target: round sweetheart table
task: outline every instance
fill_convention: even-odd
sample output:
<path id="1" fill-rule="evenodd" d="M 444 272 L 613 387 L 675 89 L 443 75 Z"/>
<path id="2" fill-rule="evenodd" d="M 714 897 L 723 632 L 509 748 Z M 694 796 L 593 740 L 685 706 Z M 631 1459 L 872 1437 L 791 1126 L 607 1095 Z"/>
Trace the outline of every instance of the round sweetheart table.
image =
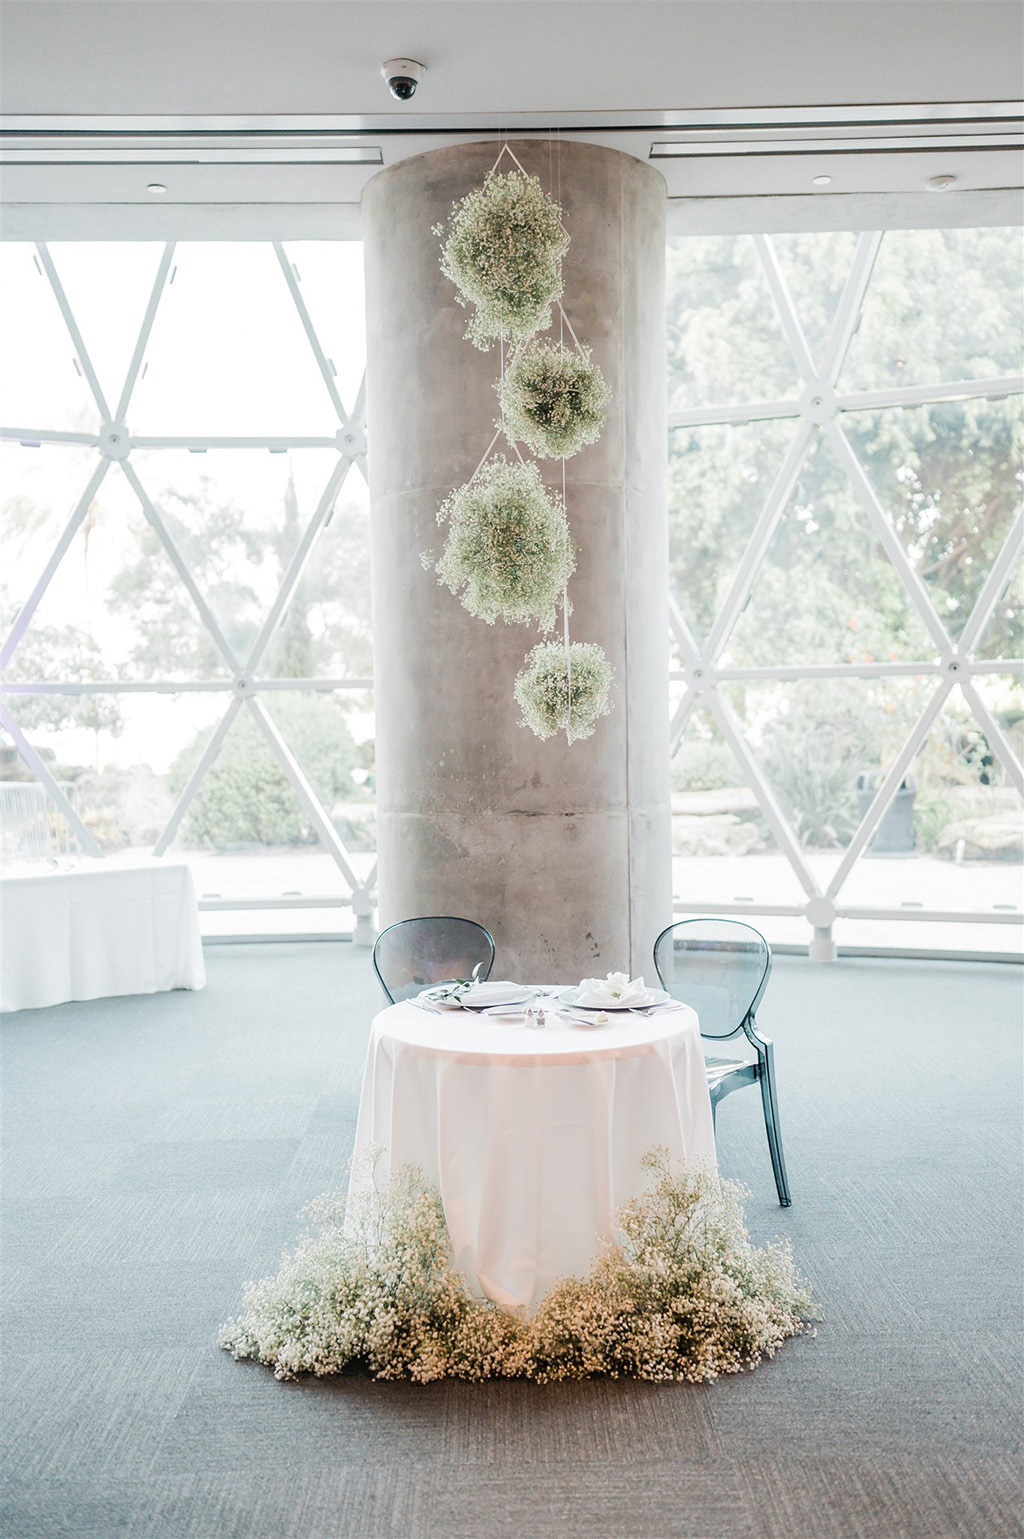
<path id="1" fill-rule="evenodd" d="M 697 1016 L 687 1005 L 667 1006 L 648 1016 L 610 1012 L 607 1026 L 577 1027 L 548 1013 L 545 1029 L 461 1009 L 432 1013 L 407 1000 L 381 1011 L 374 1020 L 366 1056 L 353 1161 L 352 1195 L 360 1189 L 376 1150 L 378 1179 L 405 1163 L 417 1166 L 440 1191 L 457 1266 L 474 1294 L 487 1296 L 505 1309 L 532 1308 L 561 1276 L 585 1273 L 603 1241 L 614 1237 L 614 1211 L 646 1185 L 640 1157 L 653 1145 L 664 1145 L 679 1162 L 714 1161 L 715 1151 L 707 1080 Z"/>

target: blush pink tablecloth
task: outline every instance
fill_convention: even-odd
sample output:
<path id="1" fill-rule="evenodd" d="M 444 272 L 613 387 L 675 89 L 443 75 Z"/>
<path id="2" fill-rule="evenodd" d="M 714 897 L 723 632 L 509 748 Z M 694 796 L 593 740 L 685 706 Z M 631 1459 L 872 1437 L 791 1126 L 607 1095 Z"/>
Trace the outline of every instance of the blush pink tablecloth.
<path id="1" fill-rule="evenodd" d="M 507 1308 L 534 1306 L 560 1276 L 586 1271 L 602 1240 L 613 1235 L 615 1209 L 644 1188 L 641 1155 L 654 1144 L 664 1145 L 680 1161 L 714 1160 L 714 1140 L 704 1059 L 696 1014 L 686 1006 L 662 1009 L 648 1018 L 626 1014 L 590 1031 L 557 1021 L 540 1030 L 463 1011 L 432 1014 L 406 1001 L 383 1010 L 374 1020 L 366 1060 L 357 1127 L 351 1191 L 361 1191 L 371 1151 L 381 1149 L 378 1177 L 403 1164 L 415 1165 L 440 1189 L 457 1267 L 475 1292 Z"/>

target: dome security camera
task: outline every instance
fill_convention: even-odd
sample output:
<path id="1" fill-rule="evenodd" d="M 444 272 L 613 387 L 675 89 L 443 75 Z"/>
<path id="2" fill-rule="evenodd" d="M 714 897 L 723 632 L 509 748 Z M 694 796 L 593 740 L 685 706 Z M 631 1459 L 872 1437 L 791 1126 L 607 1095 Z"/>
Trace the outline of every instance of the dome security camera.
<path id="1" fill-rule="evenodd" d="M 405 58 L 387 60 L 381 67 L 381 73 L 387 83 L 392 96 L 396 99 L 403 102 L 412 98 L 419 82 L 426 71 L 426 67 L 417 61 Z"/>

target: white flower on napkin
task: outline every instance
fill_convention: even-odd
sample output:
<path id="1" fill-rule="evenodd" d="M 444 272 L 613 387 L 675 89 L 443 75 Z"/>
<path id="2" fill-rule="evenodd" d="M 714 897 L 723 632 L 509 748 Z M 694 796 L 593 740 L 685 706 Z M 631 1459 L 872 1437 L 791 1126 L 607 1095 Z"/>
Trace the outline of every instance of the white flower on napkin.
<path id="1" fill-rule="evenodd" d="M 648 996 L 643 976 L 632 979 L 624 972 L 609 972 L 605 979 L 588 978 L 582 980 L 578 988 L 576 1004 L 589 1008 L 614 1007 L 625 1008 L 646 1003 Z"/>

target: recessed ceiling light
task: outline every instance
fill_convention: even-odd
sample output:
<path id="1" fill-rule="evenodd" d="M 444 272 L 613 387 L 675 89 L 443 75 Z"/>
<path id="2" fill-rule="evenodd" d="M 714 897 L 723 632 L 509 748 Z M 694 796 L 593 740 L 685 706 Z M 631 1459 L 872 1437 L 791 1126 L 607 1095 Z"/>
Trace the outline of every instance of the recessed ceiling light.
<path id="1" fill-rule="evenodd" d="M 954 185 L 957 179 L 955 175 L 951 174 L 941 174 L 929 178 L 926 183 L 927 190 L 935 192 L 941 192 L 947 190 Z"/>
<path id="2" fill-rule="evenodd" d="M 166 194 L 167 190 L 166 185 L 158 182 L 154 182 L 147 185 L 147 190 L 151 195 L 158 196 Z"/>
<path id="3" fill-rule="evenodd" d="M 821 187 L 826 186 L 831 184 L 833 178 L 829 175 L 823 174 L 812 178 L 813 185 Z"/>

